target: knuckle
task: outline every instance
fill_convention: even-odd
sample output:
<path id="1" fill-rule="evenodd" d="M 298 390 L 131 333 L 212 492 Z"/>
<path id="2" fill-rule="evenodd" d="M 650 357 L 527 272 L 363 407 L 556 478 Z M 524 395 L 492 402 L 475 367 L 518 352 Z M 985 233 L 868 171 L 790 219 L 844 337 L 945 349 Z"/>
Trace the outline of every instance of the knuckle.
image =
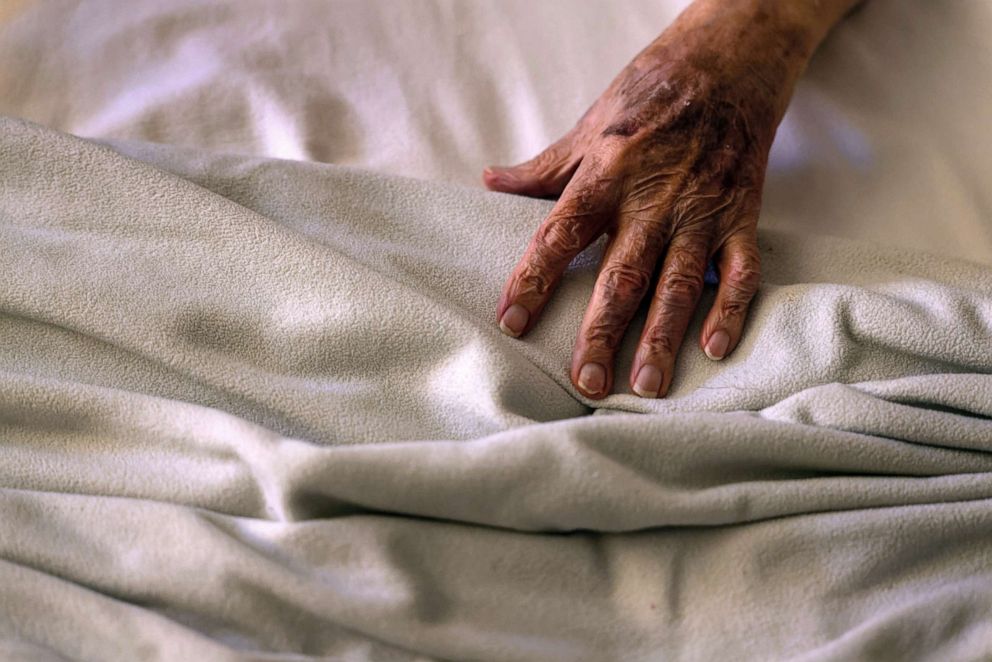
<path id="1" fill-rule="evenodd" d="M 705 268 L 705 252 L 692 249 L 705 243 L 685 233 L 680 233 L 679 239 L 683 240 L 680 246 L 672 246 L 666 258 L 666 273 L 670 275 L 684 275 L 688 277 L 698 276 L 701 283 Z M 690 241 L 684 241 L 687 237 Z"/>
<path id="2" fill-rule="evenodd" d="M 639 300 L 650 284 L 651 273 L 645 269 L 637 266 L 624 263 L 607 264 L 600 273 L 598 284 L 601 295 L 608 301 L 620 301 L 632 299 Z"/>
<path id="3" fill-rule="evenodd" d="M 678 309 L 694 308 L 696 301 L 702 290 L 704 283 L 704 270 L 695 264 L 690 268 L 677 268 L 666 273 L 658 290 L 656 296 L 665 308 Z"/>
<path id="4" fill-rule="evenodd" d="M 618 170 L 618 162 L 614 155 L 606 151 L 594 151 L 585 153 L 582 163 L 583 174 L 577 178 L 573 178 L 569 186 L 570 195 L 565 196 L 559 201 L 558 210 L 564 215 L 581 217 L 587 220 L 601 215 L 605 209 L 616 205 L 623 179 Z"/>
<path id="5" fill-rule="evenodd" d="M 691 312 L 695 306 L 697 295 L 697 291 L 688 283 L 679 279 L 675 279 L 667 282 L 665 286 L 657 293 L 656 298 L 658 302 L 664 310 L 675 312 Z"/>
<path id="6" fill-rule="evenodd" d="M 543 297 L 552 289 L 555 283 L 554 273 L 538 260 L 526 263 L 519 268 L 516 274 L 512 293 L 515 297 L 527 294 L 535 294 Z"/>
<path id="7" fill-rule="evenodd" d="M 727 297 L 721 302 L 719 310 L 721 319 L 742 318 L 745 316 L 749 306 L 750 298 L 744 299 L 738 299 Z"/>
<path id="8" fill-rule="evenodd" d="M 747 301 L 752 297 L 757 290 L 761 281 L 760 266 L 756 260 L 747 260 L 732 265 L 725 280 L 728 298 Z"/>
<path id="9" fill-rule="evenodd" d="M 655 203 L 647 203 L 643 205 L 633 206 L 629 205 L 620 211 L 621 219 L 619 224 L 618 249 L 623 257 L 623 261 L 632 262 L 640 256 L 660 254 L 663 250 L 668 234 L 668 227 L 664 220 L 664 213 L 654 209 Z"/>
<path id="10" fill-rule="evenodd" d="M 580 219 L 568 216 L 559 216 L 548 220 L 538 230 L 535 236 L 534 243 L 535 253 L 542 256 L 549 262 L 557 262 L 579 251 L 582 247 L 582 223 Z"/>
<path id="11" fill-rule="evenodd" d="M 664 356 L 673 355 L 675 351 L 673 334 L 668 324 L 662 322 L 658 322 L 650 325 L 644 330 L 642 341 L 642 346 L 646 347 L 651 354 Z"/>
<path id="12" fill-rule="evenodd" d="M 581 335 L 581 343 L 585 352 L 592 350 L 604 351 L 611 353 L 620 343 L 623 334 L 624 326 L 623 320 L 614 314 L 607 313 L 602 315 L 594 322 L 584 328 Z"/>
<path id="13" fill-rule="evenodd" d="M 759 288 L 761 277 L 760 262 L 755 245 L 750 245 L 732 256 L 720 285 L 720 313 L 722 318 L 743 318 L 746 314 L 751 301 Z"/>
<path id="14" fill-rule="evenodd" d="M 741 272 L 733 272 L 728 278 L 726 282 L 727 293 L 728 298 L 750 300 L 758 289 L 760 281 L 760 275 L 758 271 L 752 270 Z"/>

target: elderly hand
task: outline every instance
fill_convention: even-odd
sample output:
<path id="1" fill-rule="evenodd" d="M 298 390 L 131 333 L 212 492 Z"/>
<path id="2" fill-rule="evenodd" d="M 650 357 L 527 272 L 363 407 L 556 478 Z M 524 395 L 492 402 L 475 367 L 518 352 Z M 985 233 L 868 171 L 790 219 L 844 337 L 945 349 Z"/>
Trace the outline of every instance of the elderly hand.
<path id="1" fill-rule="evenodd" d="M 769 148 L 797 79 L 820 39 L 855 1 L 823 0 L 817 3 L 788 0 L 697 0 L 654 42 L 629 64 L 568 134 L 532 160 L 511 168 L 491 167 L 483 176 L 489 189 L 533 196 L 560 196 L 505 284 L 496 315 L 502 330 L 518 337 L 534 326 L 571 260 L 602 233 L 609 237 L 591 300 L 579 331 L 572 358 L 571 379 L 583 396 L 602 399 L 612 390 L 615 356 L 627 327 L 661 267 L 630 375 L 631 388 L 642 397 L 665 396 L 671 382 L 675 359 L 701 293 L 706 265 L 714 257 L 720 277 L 716 298 L 702 328 L 700 346 L 711 359 L 722 359 L 738 345 L 750 302 L 759 285 L 759 256 L 755 233 Z"/>

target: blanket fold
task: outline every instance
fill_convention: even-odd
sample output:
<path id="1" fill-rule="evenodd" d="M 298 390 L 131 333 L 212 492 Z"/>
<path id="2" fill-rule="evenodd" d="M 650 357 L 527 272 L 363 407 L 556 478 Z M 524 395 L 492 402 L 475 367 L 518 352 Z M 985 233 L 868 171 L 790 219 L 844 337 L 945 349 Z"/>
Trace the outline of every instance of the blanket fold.
<path id="1" fill-rule="evenodd" d="M 771 232 L 761 234 L 765 277 L 740 348 L 723 363 L 708 362 L 688 333 L 670 398 L 647 402 L 625 391 L 593 403 L 573 390 L 565 368 L 595 275 L 599 247 L 577 258 L 536 331 L 522 341 L 502 336 L 493 319 L 498 288 L 550 203 L 324 165 L 212 154 L 140 143 L 93 143 L 13 119 L 0 120 L 0 654 L 27 659 L 131 660 L 420 659 L 552 660 L 871 659 L 983 660 L 992 652 L 992 268 L 881 246 Z M 619 359 L 628 366 L 643 311 Z"/>

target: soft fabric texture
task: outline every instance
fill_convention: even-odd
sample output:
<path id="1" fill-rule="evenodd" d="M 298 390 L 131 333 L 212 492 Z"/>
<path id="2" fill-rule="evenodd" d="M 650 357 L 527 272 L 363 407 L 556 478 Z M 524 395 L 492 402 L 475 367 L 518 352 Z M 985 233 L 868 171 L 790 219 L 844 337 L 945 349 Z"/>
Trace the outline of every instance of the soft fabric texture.
<path id="1" fill-rule="evenodd" d="M 481 192 L 477 181 L 483 165 L 527 159 L 567 130 L 624 64 L 674 18 L 687 0 L 334 0 L 0 0 L 0 112 L 105 142 L 98 145 L 17 120 L 0 119 L 0 654 L 3 660 L 603 660 L 988 661 L 992 654 L 992 287 L 992 176 L 991 3 L 944 0 L 872 0 L 834 31 L 802 80 L 773 147 L 761 221 L 765 279 L 742 344 L 730 359 L 713 364 L 696 347 L 697 316 L 669 399 L 648 402 L 623 391 L 595 404 L 578 396 L 566 377 L 571 345 L 592 286 L 596 248 L 578 259 L 535 333 L 520 341 L 499 334 L 493 314 L 500 285 L 551 203 Z M 633 337 L 619 360 L 629 367 Z"/>
<path id="2" fill-rule="evenodd" d="M 665 28 L 689 0 L 3 0 L 0 4 L 0 114 L 18 116 L 81 136 L 141 140 L 229 152 L 358 166 L 396 174 L 478 186 L 484 165 L 514 163 L 533 156 L 567 131 L 630 59 Z M 992 2 L 977 0 L 869 0 L 830 35 L 800 83 L 773 148 L 765 191 L 762 227 L 799 233 L 826 234 L 920 249 L 992 264 L 992 133 L 988 117 L 992 102 Z"/>
<path id="3" fill-rule="evenodd" d="M 522 341 L 501 335 L 492 308 L 503 277 L 551 203 L 316 164 L 219 155 L 134 143 L 94 144 L 17 120 L 0 122 L 0 381 L 0 477 L 0 653 L 8 659 L 140 660 L 475 659 L 498 660 L 985 660 L 992 656 L 992 276 L 988 268 L 881 246 L 764 232 L 765 279 L 741 347 L 723 363 L 709 362 L 692 343 L 681 354 L 671 398 L 649 402 L 623 392 L 596 403 L 578 397 L 565 372 L 573 336 L 593 283 L 595 251 L 576 262 L 537 331 Z"/>

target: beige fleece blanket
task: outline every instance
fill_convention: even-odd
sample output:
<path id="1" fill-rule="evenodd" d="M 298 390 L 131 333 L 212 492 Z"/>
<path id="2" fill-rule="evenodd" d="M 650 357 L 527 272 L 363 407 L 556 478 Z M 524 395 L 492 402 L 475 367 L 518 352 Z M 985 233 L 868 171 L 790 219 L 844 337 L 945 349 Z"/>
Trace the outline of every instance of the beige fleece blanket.
<path id="1" fill-rule="evenodd" d="M 765 232 L 761 237 L 767 274 L 743 343 L 731 359 L 712 364 L 692 345 L 682 353 L 671 398 L 649 402 L 621 392 L 595 404 L 578 396 L 565 374 L 571 342 L 593 282 L 595 251 L 575 263 L 537 332 L 522 342 L 502 335 L 492 320 L 497 289 L 550 203 L 315 164 L 216 155 L 138 144 L 98 145 L 17 120 L 0 120 L 0 657 L 16 660 L 713 660 L 988 660 L 992 650 L 992 269 L 869 244 Z"/>

